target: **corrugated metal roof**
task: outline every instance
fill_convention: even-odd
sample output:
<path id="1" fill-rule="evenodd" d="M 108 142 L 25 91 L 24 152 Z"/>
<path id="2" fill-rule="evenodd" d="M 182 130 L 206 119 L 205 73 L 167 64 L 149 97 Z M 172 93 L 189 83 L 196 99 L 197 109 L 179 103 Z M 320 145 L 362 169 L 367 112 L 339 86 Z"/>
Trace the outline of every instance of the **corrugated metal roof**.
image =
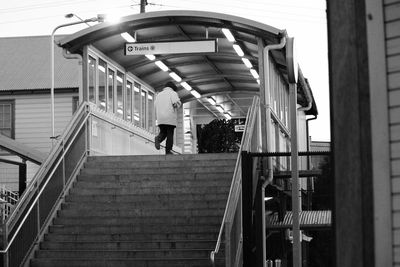
<path id="1" fill-rule="evenodd" d="M 303 229 L 321 228 L 326 227 L 331 227 L 331 210 L 318 210 L 316 211 L 300 211 L 299 217 L 300 223 L 300 228 Z M 284 217 L 283 221 L 279 221 L 277 213 L 271 216 L 267 217 L 266 224 L 267 229 L 273 229 L 292 228 L 293 220 L 292 211 L 287 211 Z"/>
<path id="2" fill-rule="evenodd" d="M 1 61 L 0 76 L 0 91 L 11 90 L 49 89 L 51 86 L 50 55 L 50 36 L 36 36 L 32 37 L 14 37 L 0 38 L 0 57 Z M 62 54 L 62 49 L 55 45 L 55 88 L 73 88 L 79 86 L 79 69 L 78 60 L 65 59 Z M 58 39 L 62 37 L 55 37 Z"/>

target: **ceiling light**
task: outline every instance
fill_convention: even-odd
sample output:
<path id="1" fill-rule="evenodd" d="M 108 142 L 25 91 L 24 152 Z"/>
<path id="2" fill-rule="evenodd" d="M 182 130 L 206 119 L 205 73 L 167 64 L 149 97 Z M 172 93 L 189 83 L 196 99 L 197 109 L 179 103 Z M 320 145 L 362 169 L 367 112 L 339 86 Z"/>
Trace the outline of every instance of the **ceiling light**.
<path id="1" fill-rule="evenodd" d="M 169 70 L 169 68 L 161 61 L 155 61 L 155 63 L 161 70 L 165 71 L 165 72 Z"/>
<path id="2" fill-rule="evenodd" d="M 181 85 L 182 86 L 187 90 L 189 91 L 193 89 L 192 88 L 187 82 L 182 82 Z"/>
<path id="3" fill-rule="evenodd" d="M 254 78 L 257 79 L 259 78 L 259 76 L 256 70 L 254 69 L 250 69 L 250 71 Z"/>
<path id="4" fill-rule="evenodd" d="M 136 42 L 135 38 L 131 36 L 128 32 L 124 32 L 120 34 L 122 35 L 121 36 L 128 42 L 131 42 L 132 43 Z"/>
<path id="5" fill-rule="evenodd" d="M 152 61 L 155 60 L 156 57 L 154 55 L 150 54 L 149 55 L 145 55 L 148 59 Z"/>
<path id="6" fill-rule="evenodd" d="M 106 71 L 104 67 L 100 65 L 98 65 L 98 69 L 102 72 L 105 73 L 105 71 Z"/>
<path id="7" fill-rule="evenodd" d="M 243 63 L 247 66 L 246 67 L 250 68 L 251 69 L 253 67 L 249 59 L 245 58 L 242 58 Z"/>
<path id="8" fill-rule="evenodd" d="M 243 57 L 244 55 L 244 53 L 240 46 L 237 44 L 233 44 L 233 47 L 236 52 L 238 55 L 238 56 Z"/>
<path id="9" fill-rule="evenodd" d="M 216 105 L 216 108 L 219 112 L 224 113 L 225 110 L 224 109 L 221 105 Z"/>
<path id="10" fill-rule="evenodd" d="M 191 90 L 190 93 L 197 98 L 201 98 L 201 95 L 195 90 Z"/>
<path id="11" fill-rule="evenodd" d="M 207 99 L 210 104 L 212 105 L 216 105 L 216 101 L 213 99 L 215 98 L 209 97 Z"/>
<path id="12" fill-rule="evenodd" d="M 225 113 L 223 114 L 227 120 L 231 120 L 232 118 L 230 114 L 229 113 Z"/>
<path id="13" fill-rule="evenodd" d="M 235 42 L 235 38 L 234 37 L 230 31 L 229 29 L 223 28 L 222 31 L 228 40 L 228 41 L 233 42 Z"/>
<path id="14" fill-rule="evenodd" d="M 175 72 L 170 72 L 169 75 L 177 82 L 181 82 L 182 80 L 182 78 L 178 76 Z"/>

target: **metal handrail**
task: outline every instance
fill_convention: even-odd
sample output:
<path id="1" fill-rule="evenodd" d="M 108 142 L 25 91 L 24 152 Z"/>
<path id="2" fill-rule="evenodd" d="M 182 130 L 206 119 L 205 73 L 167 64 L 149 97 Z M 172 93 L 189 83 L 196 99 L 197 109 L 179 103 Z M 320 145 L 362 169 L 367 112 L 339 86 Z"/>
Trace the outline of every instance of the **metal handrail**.
<path id="1" fill-rule="evenodd" d="M 52 150 L 45 162 L 41 167 L 38 172 L 35 176 L 33 181 L 23 195 L 13 212 L 10 216 L 6 223 L 7 227 L 12 221 L 17 214 L 21 205 L 25 204 L 25 200 L 29 197 L 33 197 L 33 190 L 38 188 L 32 188 L 38 186 L 42 181 L 43 177 L 43 173 L 50 170 L 49 168 L 54 162 L 54 157 L 57 152 L 63 145 L 63 141 L 70 135 L 70 131 L 72 127 L 81 116 L 81 112 L 89 106 L 85 103 L 80 106 L 80 108 L 76 114 L 67 126 L 62 136 L 59 140 L 57 144 Z M 8 243 L 6 248 L 0 251 L 0 253 L 6 253 L 9 249 L 31 211 L 44 190 L 47 184 L 58 166 L 59 165 L 72 144 L 72 141 L 64 150 L 63 154 L 57 162 L 53 167 L 51 172 L 47 179 L 36 196 L 36 197 L 29 207 L 28 210 L 23 218 L 19 223 L 19 225 L 12 237 Z M 77 135 L 87 121 L 90 115 L 90 108 L 89 112 L 79 126 L 77 130 L 72 139 L 74 140 Z"/>
<path id="2" fill-rule="evenodd" d="M 241 164 L 241 155 L 242 151 L 246 151 L 249 149 L 250 145 L 251 134 L 253 133 L 255 121 L 255 117 L 260 101 L 259 97 L 255 96 L 251 106 L 247 113 L 245 126 L 236 162 L 232 181 L 224 213 L 215 248 L 210 254 L 210 258 L 214 267 L 215 261 L 215 256 L 219 251 L 220 246 L 222 238 L 222 234 L 224 229 L 225 224 L 227 221 L 231 221 L 232 213 L 232 209 L 236 208 L 237 203 L 239 196 L 241 181 L 241 175 L 237 174 L 242 171 L 240 168 Z M 227 219 L 229 215 L 229 220 Z"/>
<path id="3" fill-rule="evenodd" d="M 12 222 L 15 221 L 14 218 L 17 214 L 21 206 L 26 203 L 26 199 L 32 196 L 32 191 L 37 188 L 33 188 L 37 186 L 42 182 L 43 175 L 54 162 L 55 161 L 54 157 L 57 152 L 62 149 L 62 144 L 63 146 L 62 140 L 64 140 L 68 137 L 69 133 L 67 130 L 71 128 L 81 116 L 81 112 L 88 107 L 88 103 L 83 103 L 76 112 L 76 114 L 65 128 L 64 132 L 58 139 L 58 141 L 52 149 L 49 154 L 45 161 L 41 166 L 33 179 L 29 185 L 26 189 L 24 193 L 20 198 L 13 212 L 9 217 L 7 221 L 7 227 L 9 227 Z"/>

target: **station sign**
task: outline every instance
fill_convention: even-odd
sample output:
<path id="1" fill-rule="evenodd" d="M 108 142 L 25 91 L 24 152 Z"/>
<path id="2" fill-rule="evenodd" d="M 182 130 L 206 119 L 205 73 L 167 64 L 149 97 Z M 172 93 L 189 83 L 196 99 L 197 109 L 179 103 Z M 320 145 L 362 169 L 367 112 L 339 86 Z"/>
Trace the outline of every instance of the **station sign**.
<path id="1" fill-rule="evenodd" d="M 243 132 L 244 132 L 246 120 L 246 118 L 244 117 L 240 118 L 236 118 L 232 119 L 232 121 L 234 124 L 234 129 L 236 133 Z"/>
<path id="2" fill-rule="evenodd" d="M 210 53 L 217 52 L 217 39 L 206 39 L 204 40 L 188 41 L 166 42 L 139 43 L 125 43 L 125 55 L 143 55 L 150 54 L 154 55 L 161 54 L 171 54 L 194 53 Z"/>

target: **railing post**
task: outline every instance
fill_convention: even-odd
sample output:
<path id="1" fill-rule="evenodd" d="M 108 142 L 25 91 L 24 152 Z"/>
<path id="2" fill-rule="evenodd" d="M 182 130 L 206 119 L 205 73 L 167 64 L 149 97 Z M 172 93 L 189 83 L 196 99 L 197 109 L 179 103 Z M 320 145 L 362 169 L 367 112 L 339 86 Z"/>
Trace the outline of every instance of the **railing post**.
<path id="1" fill-rule="evenodd" d="M 243 233 L 243 266 L 254 266 L 254 254 L 252 251 L 253 246 L 252 223 L 253 198 L 252 169 L 252 158 L 247 151 L 243 151 L 242 154 L 242 211 Z"/>
<path id="2" fill-rule="evenodd" d="M 27 172 L 26 159 L 25 161 L 24 159 L 22 164 L 19 164 L 19 196 L 21 196 L 23 192 L 24 192 L 26 188 Z"/>
<path id="3" fill-rule="evenodd" d="M 5 249 L 7 247 L 8 243 L 8 229 L 7 224 L 4 220 L 2 230 L 3 230 L 2 243 L 2 248 Z M 9 266 L 8 257 L 8 250 L 7 252 L 2 254 L 2 262 L 4 267 L 8 267 Z"/>
<path id="4" fill-rule="evenodd" d="M 264 190 L 262 190 L 262 186 L 265 180 L 266 179 L 256 179 L 256 189 L 254 201 L 254 211 L 255 209 L 254 218 L 255 240 L 254 239 L 256 250 L 255 248 L 256 254 L 256 261 L 254 265 L 258 267 L 263 267 L 265 263 L 264 260 L 265 256 L 263 255 L 264 251 L 264 243 L 265 239 L 263 236 L 265 232 L 263 230 L 263 219 L 262 217 L 264 213 L 262 211 L 263 204 L 265 193 L 263 197 L 262 192 L 263 194 Z"/>

